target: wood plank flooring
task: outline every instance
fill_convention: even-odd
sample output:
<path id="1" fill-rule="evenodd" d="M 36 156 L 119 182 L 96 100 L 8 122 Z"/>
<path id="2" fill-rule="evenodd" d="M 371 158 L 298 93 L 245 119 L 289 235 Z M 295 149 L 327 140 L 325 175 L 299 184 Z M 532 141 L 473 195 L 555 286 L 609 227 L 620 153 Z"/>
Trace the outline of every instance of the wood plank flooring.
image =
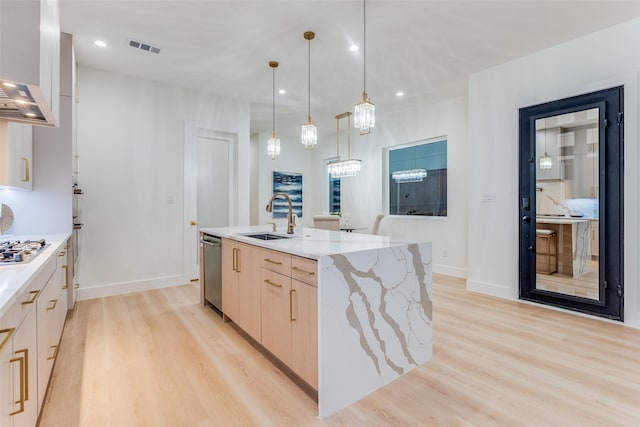
<path id="1" fill-rule="evenodd" d="M 328 419 L 317 420 L 317 405 L 210 309 L 198 305 L 198 288 L 193 284 L 127 295 L 79 302 L 72 317 L 67 322 L 40 422 L 40 427 L 219 426 L 301 426 L 326 425 L 375 426 L 640 426 L 640 331 L 616 324 L 468 292 L 462 280 L 434 274 L 434 359 Z"/>

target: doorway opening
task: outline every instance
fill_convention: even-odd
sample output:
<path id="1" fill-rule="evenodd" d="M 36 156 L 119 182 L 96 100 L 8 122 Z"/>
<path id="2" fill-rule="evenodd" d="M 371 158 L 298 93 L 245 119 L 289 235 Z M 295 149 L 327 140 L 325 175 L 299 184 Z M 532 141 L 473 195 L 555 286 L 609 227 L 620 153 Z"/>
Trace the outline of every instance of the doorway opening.
<path id="1" fill-rule="evenodd" d="M 519 109 L 520 110 L 519 260 L 519 281 L 520 299 L 546 304 L 622 321 L 624 288 L 623 269 L 623 86 Z"/>

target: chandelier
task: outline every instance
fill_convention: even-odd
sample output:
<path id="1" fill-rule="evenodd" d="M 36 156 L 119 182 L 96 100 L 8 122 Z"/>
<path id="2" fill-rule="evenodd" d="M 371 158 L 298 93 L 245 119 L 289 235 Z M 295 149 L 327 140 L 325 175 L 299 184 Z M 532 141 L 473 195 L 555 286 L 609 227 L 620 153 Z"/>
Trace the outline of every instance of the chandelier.
<path id="1" fill-rule="evenodd" d="M 544 136 L 544 156 L 540 157 L 539 164 L 540 171 L 541 170 L 548 170 L 552 168 L 552 161 L 551 157 L 547 154 L 546 143 L 546 125 L 545 123 Z"/>
<path id="2" fill-rule="evenodd" d="M 335 116 L 336 120 L 336 134 L 337 156 L 335 161 L 331 162 L 327 165 L 327 170 L 332 178 L 340 178 L 354 176 L 361 170 L 361 160 L 355 159 L 351 159 L 350 154 L 350 120 L 351 112 L 346 112 Z M 340 162 L 339 142 L 340 128 L 339 126 L 340 120 L 346 116 L 348 121 L 347 127 L 348 143 L 348 159 Z"/>
<path id="3" fill-rule="evenodd" d="M 370 133 L 370 128 L 375 127 L 375 105 L 371 103 L 366 92 L 366 0 L 363 0 L 363 87 L 362 100 L 354 106 L 354 126 L 360 130 L 360 135 L 365 135 Z"/>
<path id="4" fill-rule="evenodd" d="M 310 108 L 310 75 L 311 71 L 310 60 L 310 42 L 315 38 L 315 33 L 310 31 L 306 31 L 303 36 L 309 42 L 308 57 L 308 117 L 306 122 L 301 128 L 301 141 L 305 148 L 306 149 L 314 149 L 317 144 L 317 128 L 313 123 L 311 119 Z"/>
<path id="5" fill-rule="evenodd" d="M 267 154 L 273 159 L 280 155 L 281 150 L 280 139 L 276 137 L 275 126 L 275 70 L 279 65 L 277 61 L 270 61 L 269 65 L 272 69 L 272 133 L 270 138 L 267 143 Z"/>
<path id="6" fill-rule="evenodd" d="M 424 180 L 427 175 L 427 171 L 424 169 L 413 169 L 409 170 L 405 170 L 397 171 L 392 172 L 392 179 L 396 181 L 396 183 L 420 182 Z"/>

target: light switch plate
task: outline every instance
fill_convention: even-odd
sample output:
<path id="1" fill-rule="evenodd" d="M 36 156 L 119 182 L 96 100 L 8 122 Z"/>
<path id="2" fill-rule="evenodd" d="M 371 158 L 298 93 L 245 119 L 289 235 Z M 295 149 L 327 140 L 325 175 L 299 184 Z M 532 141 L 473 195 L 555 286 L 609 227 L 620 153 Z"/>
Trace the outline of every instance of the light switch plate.
<path id="1" fill-rule="evenodd" d="M 490 192 L 486 192 L 481 194 L 481 202 L 483 203 L 492 202 L 496 202 L 496 193 Z"/>

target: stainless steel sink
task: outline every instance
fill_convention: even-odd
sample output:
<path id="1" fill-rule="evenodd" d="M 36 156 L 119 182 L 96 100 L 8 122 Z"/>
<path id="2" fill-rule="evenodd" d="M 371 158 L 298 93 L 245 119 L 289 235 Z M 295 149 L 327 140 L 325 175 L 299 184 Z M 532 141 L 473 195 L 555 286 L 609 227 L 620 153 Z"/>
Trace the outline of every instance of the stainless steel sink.
<path id="1" fill-rule="evenodd" d="M 257 239 L 264 240 L 271 240 L 286 239 L 290 238 L 288 236 L 284 236 L 270 233 L 257 233 L 255 234 L 243 234 L 244 236 Z"/>

